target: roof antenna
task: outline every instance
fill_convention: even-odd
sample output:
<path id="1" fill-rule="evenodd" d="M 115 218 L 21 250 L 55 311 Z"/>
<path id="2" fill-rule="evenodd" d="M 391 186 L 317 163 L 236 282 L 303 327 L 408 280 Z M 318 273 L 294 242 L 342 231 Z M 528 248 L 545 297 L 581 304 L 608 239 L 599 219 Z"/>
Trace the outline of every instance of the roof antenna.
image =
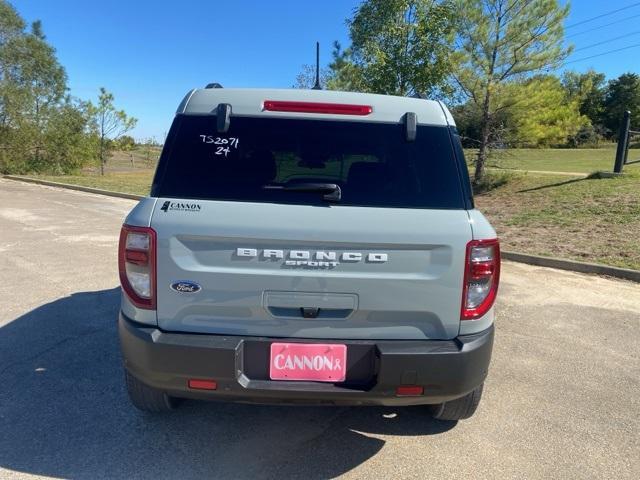
<path id="1" fill-rule="evenodd" d="M 319 53 L 319 42 L 316 42 L 316 76 L 315 85 L 311 88 L 314 90 L 321 90 L 322 88 L 320 84 L 320 74 Z"/>

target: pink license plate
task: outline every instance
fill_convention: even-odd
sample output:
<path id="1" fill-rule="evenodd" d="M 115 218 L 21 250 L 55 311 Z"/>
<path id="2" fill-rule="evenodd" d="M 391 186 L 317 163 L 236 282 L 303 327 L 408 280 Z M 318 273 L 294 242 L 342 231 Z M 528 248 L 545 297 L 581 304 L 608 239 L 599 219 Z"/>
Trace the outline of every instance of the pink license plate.
<path id="1" fill-rule="evenodd" d="M 347 352 L 346 345 L 333 344 L 272 343 L 270 353 L 270 379 L 276 380 L 316 381 L 327 382 L 341 382 L 345 380 L 346 374 L 346 358 Z"/>

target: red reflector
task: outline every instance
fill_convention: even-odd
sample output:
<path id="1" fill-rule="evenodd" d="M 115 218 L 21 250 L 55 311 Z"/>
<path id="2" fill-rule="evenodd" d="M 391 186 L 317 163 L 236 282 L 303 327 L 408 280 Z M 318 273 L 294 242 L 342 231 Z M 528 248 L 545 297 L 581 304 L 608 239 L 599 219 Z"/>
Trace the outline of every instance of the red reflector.
<path id="1" fill-rule="evenodd" d="M 471 263 L 471 277 L 476 278 L 483 277 L 492 275 L 494 272 L 494 262 L 483 262 L 479 263 Z"/>
<path id="2" fill-rule="evenodd" d="M 143 251 L 130 250 L 126 250 L 125 254 L 125 258 L 126 262 L 127 262 L 139 265 L 148 265 L 148 256 L 147 252 Z"/>
<path id="3" fill-rule="evenodd" d="M 188 379 L 188 387 L 192 389 L 209 390 L 217 390 L 217 382 L 213 380 L 199 379 Z"/>
<path id="4" fill-rule="evenodd" d="M 282 101 L 264 100 L 264 110 L 270 111 L 287 112 L 315 113 L 324 114 L 357 115 L 362 116 L 372 114 L 372 107 L 367 105 L 340 104 L 334 103 L 301 102 L 293 101 Z"/>
<path id="5" fill-rule="evenodd" d="M 421 396 L 424 392 L 424 387 L 420 386 L 399 386 L 396 390 L 396 396 Z"/>

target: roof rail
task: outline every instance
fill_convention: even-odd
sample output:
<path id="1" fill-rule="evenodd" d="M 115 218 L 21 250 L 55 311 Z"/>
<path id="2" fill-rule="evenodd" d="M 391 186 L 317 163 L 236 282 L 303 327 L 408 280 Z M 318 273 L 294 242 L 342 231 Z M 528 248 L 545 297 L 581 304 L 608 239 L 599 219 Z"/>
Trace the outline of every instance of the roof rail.
<path id="1" fill-rule="evenodd" d="M 213 83 L 210 83 L 205 86 L 205 89 L 222 88 L 224 87 L 220 84 L 216 82 Z"/>

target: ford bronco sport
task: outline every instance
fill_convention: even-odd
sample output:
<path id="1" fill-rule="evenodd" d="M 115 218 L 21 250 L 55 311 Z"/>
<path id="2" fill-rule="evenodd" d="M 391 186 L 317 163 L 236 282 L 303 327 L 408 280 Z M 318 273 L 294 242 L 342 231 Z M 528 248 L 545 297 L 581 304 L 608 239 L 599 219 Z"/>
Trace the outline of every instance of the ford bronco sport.
<path id="1" fill-rule="evenodd" d="M 435 418 L 456 420 L 471 416 L 479 403 L 492 352 L 494 309 L 500 270 L 499 244 L 494 230 L 474 206 L 466 164 L 453 119 L 444 104 L 415 98 L 310 90 L 223 89 L 216 87 L 192 90 L 180 104 L 158 163 L 151 191 L 128 215 L 120 235 L 119 268 L 123 292 L 119 328 L 128 392 L 133 405 L 145 411 L 169 411 L 180 398 L 268 403 L 359 405 L 429 405 Z"/>

